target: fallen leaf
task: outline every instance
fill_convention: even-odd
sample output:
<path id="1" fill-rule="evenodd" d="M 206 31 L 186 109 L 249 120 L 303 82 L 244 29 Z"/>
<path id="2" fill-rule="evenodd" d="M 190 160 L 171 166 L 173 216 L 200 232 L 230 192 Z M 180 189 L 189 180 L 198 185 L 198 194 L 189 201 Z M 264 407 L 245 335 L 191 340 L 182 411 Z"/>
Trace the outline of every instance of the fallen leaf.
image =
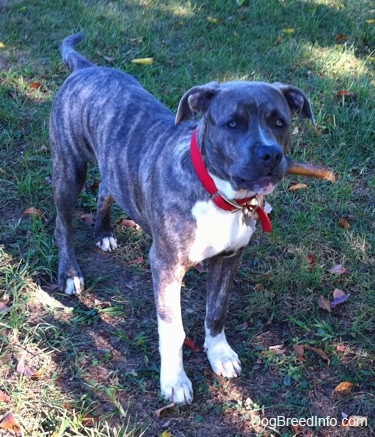
<path id="1" fill-rule="evenodd" d="M 6 47 L 4 43 L 2 42 L 0 42 L 0 49 L 2 49 Z"/>
<path id="2" fill-rule="evenodd" d="M 142 264 L 144 262 L 144 258 L 141 256 L 136 258 L 132 260 L 127 261 L 129 262 L 127 263 L 131 265 L 134 264 Z"/>
<path id="3" fill-rule="evenodd" d="M 331 312 L 331 308 L 330 301 L 325 297 L 321 295 L 318 300 L 318 304 L 319 308 L 323 309 L 329 312 Z"/>
<path id="4" fill-rule="evenodd" d="M 200 349 L 189 337 L 185 337 L 184 344 L 186 346 L 195 352 L 199 352 L 200 350 Z"/>
<path id="5" fill-rule="evenodd" d="M 4 311 L 8 310 L 8 306 L 1 302 L 0 303 L 0 313 L 4 312 Z"/>
<path id="6" fill-rule="evenodd" d="M 369 24 L 375 24 L 375 19 L 370 19 L 366 20 L 366 23 Z"/>
<path id="7" fill-rule="evenodd" d="M 342 382 L 336 386 L 333 393 L 337 396 L 343 396 L 341 397 L 347 396 L 354 390 L 355 384 L 351 382 L 345 381 L 346 382 Z"/>
<path id="8" fill-rule="evenodd" d="M 98 418 L 97 417 L 85 416 L 81 418 L 82 424 L 82 425 L 86 427 L 92 427 L 98 422 Z"/>
<path id="9" fill-rule="evenodd" d="M 338 34 L 337 36 L 336 34 L 335 40 L 339 42 L 344 42 L 348 40 L 349 38 L 349 36 L 342 34 Z"/>
<path id="10" fill-rule="evenodd" d="M 161 437 L 171 437 L 173 436 L 171 432 L 169 431 L 163 431 L 161 435 Z"/>
<path id="11" fill-rule="evenodd" d="M 296 183 L 298 184 L 291 185 L 288 189 L 288 191 L 293 191 L 309 187 L 306 185 L 308 184 L 300 183 Z"/>
<path id="12" fill-rule="evenodd" d="M 337 345 L 336 350 L 340 352 L 346 352 L 348 349 L 349 348 L 345 345 Z"/>
<path id="13" fill-rule="evenodd" d="M 219 24 L 221 23 L 219 19 L 209 16 L 208 15 L 207 20 L 210 21 L 210 22 L 215 24 Z"/>
<path id="14" fill-rule="evenodd" d="M 334 289 L 333 294 L 334 301 L 330 302 L 331 308 L 335 308 L 338 305 L 343 303 L 347 301 L 350 295 L 351 294 L 347 294 L 343 291 L 339 289 Z"/>
<path id="15" fill-rule="evenodd" d="M 302 344 L 303 348 L 309 350 L 313 351 L 319 355 L 328 362 L 328 364 L 330 363 L 330 359 L 328 355 L 320 348 L 315 347 L 308 344 Z"/>
<path id="16" fill-rule="evenodd" d="M 39 82 L 33 82 L 29 83 L 29 88 L 35 89 L 39 90 L 41 88 L 42 84 Z"/>
<path id="17" fill-rule="evenodd" d="M 129 228 L 133 228 L 139 231 L 140 227 L 135 221 L 128 219 L 127 220 L 123 220 L 122 224 L 124 225 L 122 226 Z"/>
<path id="18" fill-rule="evenodd" d="M 336 274 L 340 275 L 346 272 L 346 270 L 341 264 L 337 264 L 328 270 L 328 272 L 332 274 Z"/>
<path id="19" fill-rule="evenodd" d="M 343 90 L 339 90 L 337 93 L 337 96 L 340 97 L 347 97 L 354 98 L 355 96 L 356 95 L 352 92 L 348 90 L 344 89 Z"/>
<path id="20" fill-rule="evenodd" d="M 281 355 L 285 354 L 286 350 L 286 348 L 282 345 L 273 345 L 275 346 L 270 346 L 269 349 L 272 352 L 276 355 Z"/>
<path id="21" fill-rule="evenodd" d="M 294 349 L 297 355 L 297 360 L 301 362 L 306 361 L 306 358 L 304 356 L 304 349 L 303 345 L 296 345 L 298 344 L 294 345 Z"/>
<path id="22" fill-rule="evenodd" d="M 316 263 L 316 259 L 314 255 L 312 254 L 307 254 L 306 258 L 309 265 L 315 265 Z"/>
<path id="23" fill-rule="evenodd" d="M 95 217 L 91 214 L 85 214 L 81 216 L 81 218 L 86 225 L 89 226 L 94 226 L 95 224 Z"/>
<path id="24" fill-rule="evenodd" d="M 341 227 L 347 230 L 351 227 L 350 223 L 348 221 L 345 217 L 340 217 L 338 223 Z"/>
<path id="25" fill-rule="evenodd" d="M 41 370 L 37 371 L 25 364 L 25 356 L 22 354 L 19 358 L 16 370 L 17 370 L 17 372 L 27 377 L 32 377 L 30 378 L 37 379 L 41 377 L 42 372 Z"/>
<path id="26" fill-rule="evenodd" d="M 43 216 L 43 214 L 41 210 L 35 207 L 28 207 L 30 208 L 25 209 L 22 214 L 25 215 L 32 215 Z"/>
<path id="27" fill-rule="evenodd" d="M 155 411 L 155 415 L 158 417 L 161 417 L 162 412 L 166 410 L 167 409 L 173 408 L 175 405 L 175 403 L 171 403 Z"/>
<path id="28" fill-rule="evenodd" d="M 108 62 L 112 63 L 116 60 L 115 59 L 114 57 L 110 57 L 105 55 L 98 51 L 97 50 L 97 54 L 107 61 Z"/>
<path id="29" fill-rule="evenodd" d="M 9 411 L 3 418 L 0 422 L 0 427 L 6 429 L 11 430 L 15 432 L 19 432 L 21 428 L 20 424 L 18 422 L 11 411 Z"/>
<path id="30" fill-rule="evenodd" d="M 286 34 L 291 34 L 295 32 L 295 29 L 293 28 L 287 28 L 283 29 L 283 32 Z"/>
<path id="31" fill-rule="evenodd" d="M 9 403 L 11 399 L 6 393 L 1 390 L 0 391 L 0 401 L 7 403 Z"/>
<path id="32" fill-rule="evenodd" d="M 142 65 L 148 65 L 153 64 L 154 60 L 155 59 L 151 57 L 147 57 L 145 58 L 136 58 L 131 60 L 131 61 L 133 64 Z"/>

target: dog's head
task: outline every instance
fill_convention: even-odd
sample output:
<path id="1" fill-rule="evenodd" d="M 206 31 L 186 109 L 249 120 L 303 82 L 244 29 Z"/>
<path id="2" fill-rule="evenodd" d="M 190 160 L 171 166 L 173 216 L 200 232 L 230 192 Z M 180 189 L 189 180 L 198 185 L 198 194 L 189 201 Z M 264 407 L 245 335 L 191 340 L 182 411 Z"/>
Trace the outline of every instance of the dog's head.
<path id="1" fill-rule="evenodd" d="M 193 119 L 196 114 L 203 114 L 198 126 L 198 139 L 205 164 L 212 175 L 230 183 L 235 192 L 242 189 L 260 194 L 270 194 L 287 171 L 287 163 L 284 154 L 290 146 L 292 133 L 291 120 L 294 115 L 309 119 L 314 123 L 314 118 L 309 100 L 299 88 L 279 83 L 271 84 L 260 82 L 229 82 L 220 84 L 213 81 L 205 85 L 193 87 L 181 98 L 176 117 L 176 124 Z"/>

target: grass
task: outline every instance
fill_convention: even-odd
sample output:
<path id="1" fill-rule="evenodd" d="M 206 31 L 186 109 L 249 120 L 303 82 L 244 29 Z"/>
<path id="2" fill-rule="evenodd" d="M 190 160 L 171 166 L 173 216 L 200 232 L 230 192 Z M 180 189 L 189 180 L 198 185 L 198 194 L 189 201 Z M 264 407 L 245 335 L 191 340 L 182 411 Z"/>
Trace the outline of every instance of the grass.
<path id="1" fill-rule="evenodd" d="M 10 409 L 21 427 L 16 434 L 35 436 L 186 436 L 293 435 L 310 431 L 315 435 L 343 435 L 341 427 L 310 427 L 272 426 L 271 419 L 280 416 L 301 418 L 331 416 L 340 421 L 343 413 L 368 418 L 367 427 L 347 428 L 344 435 L 365 436 L 375 432 L 375 356 L 374 173 L 374 9 L 371 0 L 290 0 L 252 1 L 240 8 L 235 1 L 123 1 L 1 0 L 0 5 L 0 260 L 0 305 L 0 354 L 0 421 Z M 227 333 L 243 364 L 244 374 L 234 382 L 213 376 L 203 353 L 184 350 L 186 368 L 195 388 L 195 402 L 189 407 L 167 408 L 159 419 L 154 412 L 164 405 L 158 394 L 158 359 L 156 326 L 147 256 L 150 240 L 140 231 L 124 227 L 124 215 L 118 208 L 113 213 L 121 248 L 114 254 L 99 254 L 92 246 L 92 229 L 79 218 L 95 210 L 97 172 L 92 168 L 77 210 L 77 251 L 89 287 L 78 300 L 56 293 L 57 252 L 53 240 L 54 216 L 48 136 L 48 117 L 52 99 L 67 75 L 57 49 L 63 37 L 82 28 L 87 36 L 79 50 L 98 64 L 112 66 L 135 75 L 153 93 L 174 111 L 187 88 L 213 80 L 259 80 L 288 82 L 301 87 L 311 98 L 318 126 L 296 120 L 292 154 L 295 160 L 330 166 L 338 176 L 336 184 L 289 176 L 268 200 L 272 205 L 273 234 L 257 234 L 246 251 L 231 300 Z M 186 275 L 183 292 L 183 310 L 187 334 L 202 348 L 205 274 L 192 271 Z M 349 300 L 329 313 L 318 306 L 319 295 L 331 299 L 335 287 L 350 295 Z M 334 391 L 339 382 L 352 382 L 355 389 L 340 395 Z M 147 66 L 133 65 L 130 59 L 152 56 L 156 62 Z M 347 272 L 336 276 L 327 270 L 341 263 Z M 16 370 L 22 356 L 32 376 Z M 289 192 L 290 186 L 301 181 L 307 188 Z M 349 230 L 338 225 L 340 217 L 350 222 Z M 304 345 L 304 357 L 298 357 L 295 345 Z M 13 433 L 0 425 L 0 436 Z M 30 207 L 38 210 L 34 215 L 24 214 Z"/>

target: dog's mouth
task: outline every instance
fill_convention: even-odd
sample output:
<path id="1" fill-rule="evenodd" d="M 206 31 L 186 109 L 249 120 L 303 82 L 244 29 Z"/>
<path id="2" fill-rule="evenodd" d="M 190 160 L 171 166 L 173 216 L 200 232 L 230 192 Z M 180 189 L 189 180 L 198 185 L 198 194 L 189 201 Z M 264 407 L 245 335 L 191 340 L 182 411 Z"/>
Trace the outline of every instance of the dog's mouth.
<path id="1" fill-rule="evenodd" d="M 259 178 L 254 181 L 251 181 L 238 178 L 233 178 L 234 185 L 234 189 L 237 190 L 243 189 L 251 191 L 257 194 L 263 195 L 267 195 L 273 192 L 276 187 L 280 182 L 280 178 L 274 175 L 270 175 L 268 176 L 264 176 Z"/>

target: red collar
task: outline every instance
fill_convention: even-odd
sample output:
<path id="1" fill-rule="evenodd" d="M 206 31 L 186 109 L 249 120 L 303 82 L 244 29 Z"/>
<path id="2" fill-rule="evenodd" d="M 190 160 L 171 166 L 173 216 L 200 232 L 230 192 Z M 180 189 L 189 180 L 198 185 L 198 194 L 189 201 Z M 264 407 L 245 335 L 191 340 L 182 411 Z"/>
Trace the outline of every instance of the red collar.
<path id="1" fill-rule="evenodd" d="M 210 195 L 210 199 L 220 208 L 224 210 L 233 212 L 235 211 L 242 210 L 245 215 L 251 215 L 256 212 L 260 221 L 262 228 L 264 232 L 272 232 L 272 226 L 269 218 L 266 212 L 257 203 L 257 197 L 253 196 L 248 198 L 240 199 L 235 200 L 235 199 L 230 200 L 218 190 L 212 178 L 209 174 L 206 168 L 198 145 L 197 136 L 197 130 L 195 129 L 192 135 L 191 142 L 191 155 L 194 168 L 202 184 Z"/>

